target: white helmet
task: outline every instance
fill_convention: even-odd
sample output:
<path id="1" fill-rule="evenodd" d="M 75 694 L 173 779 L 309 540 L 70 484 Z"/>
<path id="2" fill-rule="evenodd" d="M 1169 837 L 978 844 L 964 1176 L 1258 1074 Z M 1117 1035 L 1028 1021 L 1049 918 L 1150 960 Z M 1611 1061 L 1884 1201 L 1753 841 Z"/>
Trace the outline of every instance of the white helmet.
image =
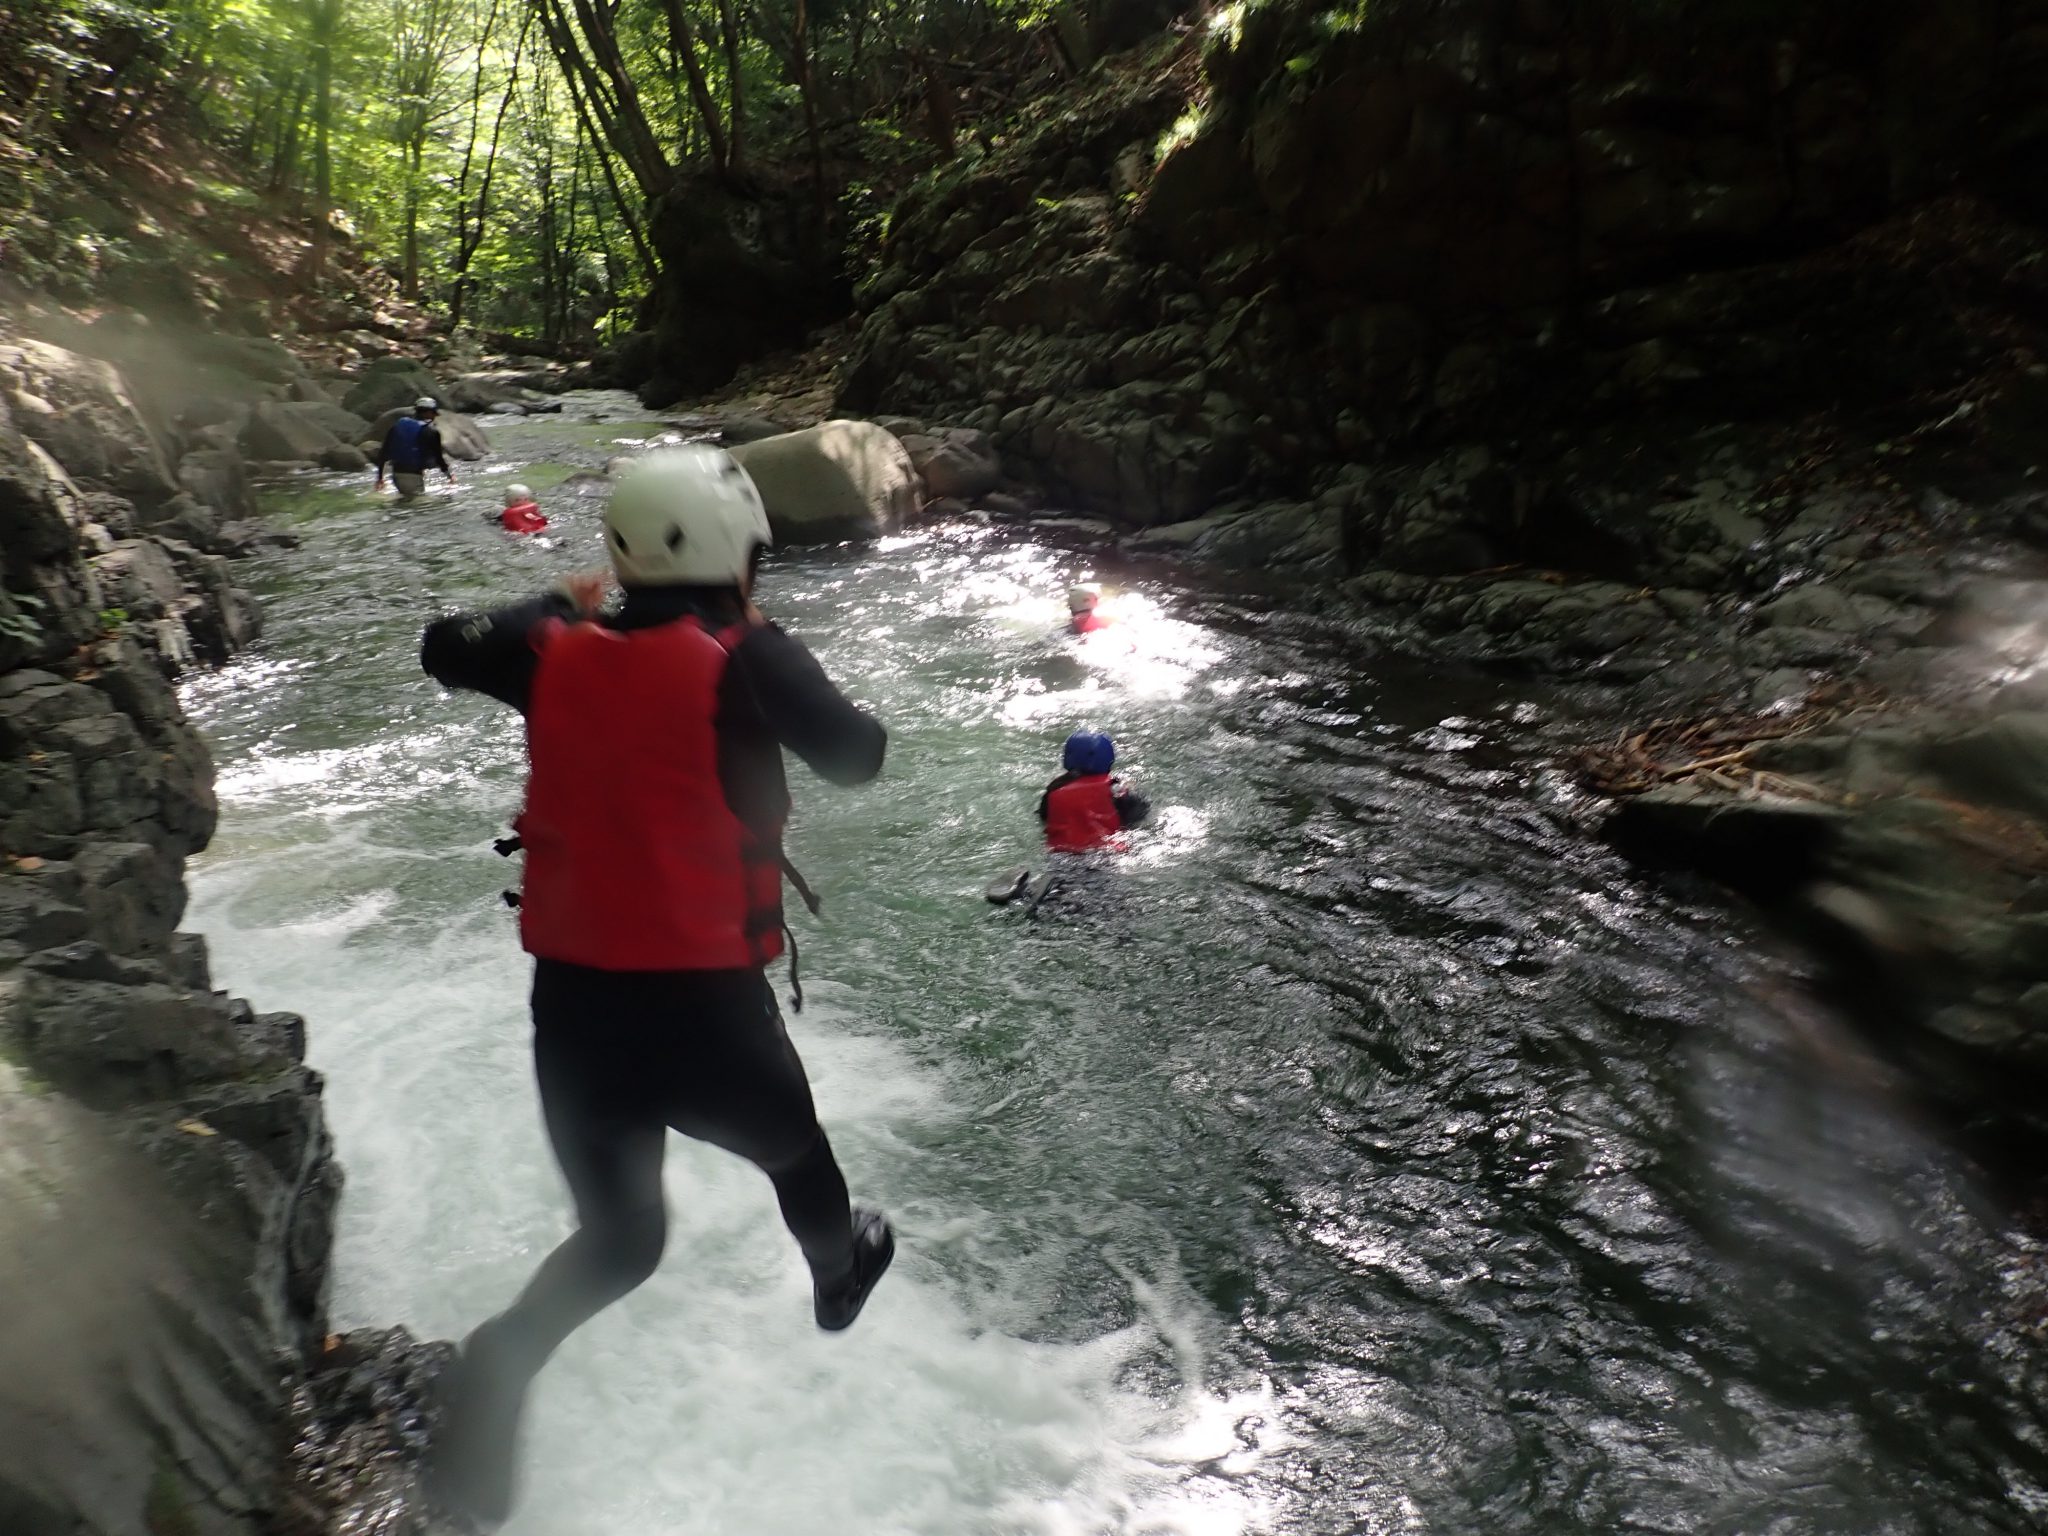
<path id="1" fill-rule="evenodd" d="M 1069 612 L 1078 613 L 1095 609 L 1100 602 L 1101 590 L 1099 586 L 1094 584 L 1081 584 L 1071 588 L 1068 595 Z"/>
<path id="2" fill-rule="evenodd" d="M 652 452 L 624 471 L 605 511 L 605 542 L 621 585 L 728 585 L 740 583 L 751 568 L 756 547 L 773 545 L 772 532 L 759 492 L 745 470 L 722 448 L 699 444 Z"/>
<path id="3" fill-rule="evenodd" d="M 439 408 L 436 400 L 431 397 L 420 397 L 415 402 L 415 410 L 423 412 L 438 412 Z"/>
<path id="4" fill-rule="evenodd" d="M 529 486 L 518 483 L 507 485 L 504 494 L 505 506 L 510 507 L 534 500 L 534 494 Z"/>

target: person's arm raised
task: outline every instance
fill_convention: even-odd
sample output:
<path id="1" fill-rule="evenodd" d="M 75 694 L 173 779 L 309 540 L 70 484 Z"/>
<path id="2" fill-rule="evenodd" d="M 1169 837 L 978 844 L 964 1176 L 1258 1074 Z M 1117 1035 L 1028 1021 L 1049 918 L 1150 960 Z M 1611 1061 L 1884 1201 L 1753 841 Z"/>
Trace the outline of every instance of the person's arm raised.
<path id="1" fill-rule="evenodd" d="M 733 662 L 741 669 L 765 724 L 778 741 L 826 781 L 848 786 L 866 783 L 879 775 L 886 749 L 886 732 L 880 723 L 845 697 L 802 643 L 758 617 L 758 609 L 749 612 L 757 622 L 734 651 Z"/>
<path id="2" fill-rule="evenodd" d="M 538 657 L 532 642 L 533 630 L 545 620 L 571 618 L 594 611 L 603 594 L 602 576 L 569 577 L 561 589 L 510 606 L 482 612 L 453 614 L 427 625 L 422 637 L 421 664 L 424 671 L 446 687 L 483 693 L 524 712 L 528 704 Z"/>

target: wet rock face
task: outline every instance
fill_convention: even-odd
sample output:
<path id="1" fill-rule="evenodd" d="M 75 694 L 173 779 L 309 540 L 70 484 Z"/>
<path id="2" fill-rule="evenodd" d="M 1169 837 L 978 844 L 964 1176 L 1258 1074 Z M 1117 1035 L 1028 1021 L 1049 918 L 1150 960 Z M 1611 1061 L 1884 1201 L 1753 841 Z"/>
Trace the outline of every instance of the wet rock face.
<path id="1" fill-rule="evenodd" d="M 1817 260 L 1936 191 L 1967 185 L 2012 204 L 2038 176 L 2048 125 L 2027 72 L 2048 66 L 2048 5 L 1920 0 L 1874 9 L 1819 3 L 1723 23 L 1713 7 L 1393 2 L 1334 32 L 1310 5 L 1247 6 L 1093 94 L 1078 86 L 1059 121 L 1022 136 L 983 167 L 941 174 L 895 210 L 885 268 L 859 294 L 862 323 L 842 377 L 840 408 L 958 422 L 992 433 L 1008 470 L 1059 498 L 1141 528 L 1192 520 L 1224 502 L 1313 502 L 1343 464 L 1426 463 L 1446 442 L 1522 439 L 1531 455 L 1588 417 L 1700 409 L 1780 421 L 1844 401 L 1885 411 L 1997 349 L 1965 334 L 1924 272 L 1867 259 Z M 1491 508 L 1392 507 L 1391 559 L 1424 576 L 1522 558 Z M 1691 587 L 1737 557 L 1740 531 L 1696 528 Z M 1170 77 L 1199 51 L 1209 90 L 1199 112 Z"/>
<path id="2" fill-rule="evenodd" d="M 185 906 L 184 859 L 206 846 L 217 818 L 211 760 L 168 680 L 189 666 L 226 658 L 256 635 L 261 615 L 219 553 L 221 510 L 247 516 L 247 489 L 234 439 L 180 455 L 191 434 L 146 421 L 121 375 L 109 366 L 42 343 L 0 348 L 0 1310 L 0 1528 L 10 1536 L 214 1536 L 404 1528 L 411 1515 L 424 1390 L 439 1357 L 398 1334 L 330 1341 L 325 1294 L 340 1173 L 325 1125 L 319 1077 L 304 1065 L 304 1022 L 212 991 L 203 940 L 176 931 Z M 254 362 L 273 373 L 297 369 L 288 354 L 252 343 Z M 234 544 L 254 548 L 263 535 L 244 520 Z M 309 419 L 339 409 L 314 402 L 294 409 Z"/>
<path id="3" fill-rule="evenodd" d="M 108 364 L 36 340 L 0 347 L 0 392 L 5 392 L 15 427 L 41 445 L 75 479 L 153 506 L 178 490 L 166 446 L 136 405 L 118 371 Z"/>

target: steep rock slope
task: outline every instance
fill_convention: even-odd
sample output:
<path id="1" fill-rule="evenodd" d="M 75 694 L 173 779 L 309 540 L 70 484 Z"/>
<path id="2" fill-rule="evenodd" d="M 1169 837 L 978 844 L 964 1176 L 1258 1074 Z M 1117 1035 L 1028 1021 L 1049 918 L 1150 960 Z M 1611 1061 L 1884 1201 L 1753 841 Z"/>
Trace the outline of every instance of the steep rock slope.
<path id="1" fill-rule="evenodd" d="M 240 451 L 188 417 L 199 391 L 189 370 L 177 415 L 148 408 L 149 390 L 109 364 L 41 341 L 0 345 L 0 1311 L 0 1526 L 13 1536 L 407 1529 L 425 1376 L 435 1357 L 397 1334 L 331 1339 L 325 1309 L 333 1217 L 341 1180 L 297 1016 L 264 1013 L 212 989 L 203 940 L 181 932 L 184 861 L 211 837 L 216 815 L 210 755 L 181 709 L 169 679 L 201 660 L 223 658 L 254 635 L 258 611 L 215 549 L 254 539 Z"/>
<path id="2" fill-rule="evenodd" d="M 1169 524 L 1269 497 L 1295 503 L 1281 546 L 1298 555 L 1442 574 L 1524 557 L 1556 520 L 1498 474 L 1451 517 L 1430 494 L 1456 444 L 1510 445 L 1528 465 L 1560 458 L 1566 434 L 1590 419 L 1787 419 L 1850 408 L 1904 431 L 1956 390 L 2005 381 L 2040 328 L 2037 232 L 2013 224 L 2047 210 L 2048 107 L 2036 85 L 2048 63 L 2048 5 L 2041 0 L 1685 6 L 1589 0 L 1384 0 L 1369 7 L 1231 6 L 1102 68 L 983 161 L 939 177 L 901 205 L 842 383 L 841 407 L 960 419 L 996 433 L 1009 464 L 1063 498 L 1134 524 Z M 1916 224 L 1914 212 L 1963 188 L 1980 196 Z"/>

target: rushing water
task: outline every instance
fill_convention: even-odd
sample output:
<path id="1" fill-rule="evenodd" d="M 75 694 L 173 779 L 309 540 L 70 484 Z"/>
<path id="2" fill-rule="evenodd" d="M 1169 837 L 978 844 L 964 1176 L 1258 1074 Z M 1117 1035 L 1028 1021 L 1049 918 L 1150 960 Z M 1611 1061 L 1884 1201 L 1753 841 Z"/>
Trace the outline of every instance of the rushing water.
<path id="1" fill-rule="evenodd" d="M 892 731 L 884 779 L 848 792 L 797 776 L 792 853 L 828 902 L 821 924 L 800 917 L 809 1005 L 791 1024 L 853 1185 L 897 1218 L 900 1261 L 850 1335 L 821 1337 L 765 1180 L 730 1157 L 672 1142 L 672 1245 L 658 1277 L 573 1339 L 543 1379 L 530 1426 L 526 1536 L 973 1536 L 977 1533 L 1883 1533 L 2035 1530 L 2048 1509 L 2036 1349 L 2007 1294 L 2015 1247 L 1954 1162 L 1782 977 L 1786 964 L 1727 911 L 1649 882 L 1569 829 L 1539 764 L 1576 726 L 1572 696 L 1386 655 L 1359 636 L 1141 579 L 1125 586 L 1120 630 L 1081 642 L 1058 635 L 1059 595 L 1086 557 L 977 527 L 775 559 L 761 598 Z M 339 1319 L 455 1336 L 506 1301 L 567 1224 L 527 1071 L 523 960 L 498 892 L 514 873 L 488 847 L 520 794 L 520 724 L 488 701 L 447 695 L 417 671 L 418 628 L 437 612 L 512 598 L 593 559 L 599 502 L 548 494 L 555 480 L 659 429 L 600 420 L 617 397 L 580 397 L 565 418 L 490 423 L 499 448 L 457 495 L 397 508 L 338 476 L 306 475 L 271 500 L 305 545 L 244 569 L 268 601 L 271 631 L 258 650 L 187 692 L 220 757 L 223 829 L 196 871 L 194 911 L 224 986 L 307 1015 L 349 1181 L 337 1256 Z M 1034 800 L 1069 729 L 1108 728 L 1158 811 L 1121 870 L 1031 919 L 979 899 L 990 875 L 1034 855 Z M 517 543 L 483 521 L 514 474 L 538 486 L 559 538 Z"/>

